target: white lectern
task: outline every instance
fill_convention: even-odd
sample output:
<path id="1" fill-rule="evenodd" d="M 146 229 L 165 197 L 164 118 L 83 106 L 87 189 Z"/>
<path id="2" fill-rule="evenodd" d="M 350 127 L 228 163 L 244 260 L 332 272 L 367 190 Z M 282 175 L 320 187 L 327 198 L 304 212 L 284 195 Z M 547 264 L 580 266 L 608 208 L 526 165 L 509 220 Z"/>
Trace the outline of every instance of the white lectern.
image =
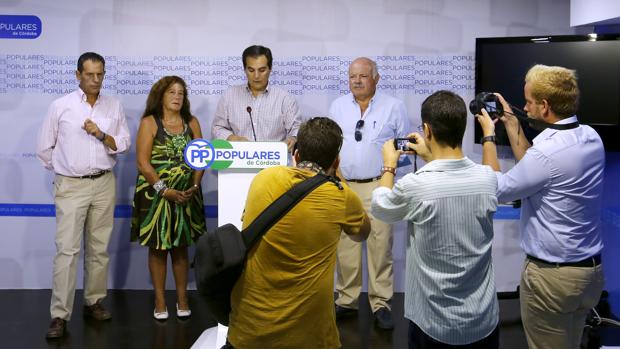
<path id="1" fill-rule="evenodd" d="M 286 166 L 288 163 L 288 156 L 286 143 L 281 142 L 229 142 L 233 147 L 235 156 L 227 168 L 218 170 L 218 225 L 220 226 L 228 223 L 232 223 L 240 229 L 242 224 L 241 219 L 245 205 L 245 200 L 252 180 L 259 171 L 265 168 L 282 165 Z"/>
<path id="2" fill-rule="evenodd" d="M 248 191 L 252 180 L 257 173 L 264 168 L 288 164 L 288 158 L 287 145 L 282 142 L 229 142 L 217 140 L 212 142 L 215 147 L 216 155 L 212 168 L 218 170 L 218 227 L 231 222 L 241 230 L 242 226 L 241 220 Z M 207 328 L 191 348 L 194 349 L 219 349 L 226 343 L 227 327 L 218 323 L 218 327 Z M 223 144 L 230 144 L 231 148 L 218 148 Z"/>

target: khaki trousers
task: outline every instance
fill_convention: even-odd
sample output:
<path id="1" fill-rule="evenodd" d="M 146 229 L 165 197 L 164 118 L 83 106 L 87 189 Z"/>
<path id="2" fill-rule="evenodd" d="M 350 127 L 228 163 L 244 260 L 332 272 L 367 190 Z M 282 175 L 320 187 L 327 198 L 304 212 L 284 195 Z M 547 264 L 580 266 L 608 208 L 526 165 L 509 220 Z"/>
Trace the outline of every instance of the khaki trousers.
<path id="1" fill-rule="evenodd" d="M 107 249 L 113 227 L 115 199 L 115 177 L 111 171 L 95 179 L 81 179 L 55 175 L 54 189 L 56 212 L 56 233 L 55 242 L 57 251 L 54 259 L 53 274 L 53 285 L 50 310 L 52 319 L 58 317 L 65 320 L 69 320 L 72 313 L 75 294 L 77 267 L 82 241 L 84 235 L 84 296 L 86 305 L 91 305 L 106 296 L 107 286 L 108 256 Z"/>
<path id="2" fill-rule="evenodd" d="M 393 295 L 393 263 L 392 250 L 393 238 L 391 225 L 377 219 L 371 215 L 370 210 L 373 190 L 378 187 L 379 181 L 365 183 L 358 183 L 348 182 L 350 188 L 358 194 L 371 221 L 371 231 L 366 242 L 368 273 L 368 296 L 371 309 L 374 313 L 382 307 L 392 310 L 389 303 Z M 343 307 L 357 309 L 360 294 L 362 287 L 362 248 L 364 244 L 352 240 L 343 232 L 340 239 L 337 254 L 337 280 L 336 287 L 338 294 L 336 304 Z"/>
<path id="3" fill-rule="evenodd" d="M 559 267 L 526 259 L 523 270 L 520 286 L 520 304 L 522 320 L 529 348 L 534 349 L 579 349 L 586 317 L 590 309 L 598 303 L 603 287 L 603 275 L 602 264 L 595 267 Z"/>

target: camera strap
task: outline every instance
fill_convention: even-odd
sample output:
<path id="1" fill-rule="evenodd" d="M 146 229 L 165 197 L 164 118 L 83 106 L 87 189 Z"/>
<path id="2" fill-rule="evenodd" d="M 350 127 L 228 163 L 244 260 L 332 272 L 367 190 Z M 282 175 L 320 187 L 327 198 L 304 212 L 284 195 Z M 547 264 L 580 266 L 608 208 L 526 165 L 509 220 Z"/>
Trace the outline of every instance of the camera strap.
<path id="1" fill-rule="evenodd" d="M 514 113 L 508 113 L 513 115 L 523 122 L 528 122 L 529 126 L 536 130 L 541 131 L 547 128 L 559 130 L 564 130 L 573 129 L 579 127 L 579 121 L 566 124 L 554 124 L 527 117 L 527 114 L 522 110 L 512 105 L 510 105 Z"/>
<path id="2" fill-rule="evenodd" d="M 553 124 L 530 118 L 525 118 L 529 125 L 533 128 L 537 130 L 541 131 L 547 128 L 559 130 L 564 130 L 573 129 L 579 127 L 579 122 L 574 122 L 566 124 Z"/>

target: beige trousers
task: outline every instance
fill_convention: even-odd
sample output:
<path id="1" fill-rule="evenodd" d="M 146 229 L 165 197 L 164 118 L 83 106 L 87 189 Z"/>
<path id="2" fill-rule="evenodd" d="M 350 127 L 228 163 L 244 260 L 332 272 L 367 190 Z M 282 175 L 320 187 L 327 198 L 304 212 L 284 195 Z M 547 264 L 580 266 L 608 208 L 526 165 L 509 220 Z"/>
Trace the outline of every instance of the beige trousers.
<path id="1" fill-rule="evenodd" d="M 82 242 L 82 236 L 84 236 L 84 296 L 86 305 L 91 305 L 106 296 L 107 286 L 108 256 L 107 249 L 114 222 L 115 190 L 115 177 L 111 171 L 96 179 L 81 179 L 55 175 L 54 189 L 56 212 L 56 233 L 55 242 L 57 251 L 54 259 L 53 274 L 53 285 L 50 310 L 52 319 L 58 317 L 65 320 L 69 320 L 72 313 L 75 294 L 77 265 Z"/>
<path id="2" fill-rule="evenodd" d="M 597 304 L 603 288 L 603 277 L 602 264 L 595 267 L 558 267 L 526 259 L 522 273 L 520 288 L 520 304 L 522 320 L 529 348 L 534 349 L 579 349 L 586 317 L 590 309 Z"/>
<path id="3" fill-rule="evenodd" d="M 356 192 L 361 199 L 371 221 L 371 231 L 365 245 L 366 245 L 368 272 L 368 296 L 371 309 L 374 313 L 381 307 L 392 309 L 389 303 L 393 295 L 393 265 L 392 250 L 393 238 L 391 225 L 377 219 L 371 215 L 370 210 L 373 190 L 378 187 L 379 181 L 365 183 L 348 183 L 352 190 Z M 357 309 L 362 285 L 362 248 L 364 244 L 351 240 L 345 233 L 341 233 L 337 254 L 337 279 L 336 288 L 338 295 L 336 304 L 343 307 Z"/>

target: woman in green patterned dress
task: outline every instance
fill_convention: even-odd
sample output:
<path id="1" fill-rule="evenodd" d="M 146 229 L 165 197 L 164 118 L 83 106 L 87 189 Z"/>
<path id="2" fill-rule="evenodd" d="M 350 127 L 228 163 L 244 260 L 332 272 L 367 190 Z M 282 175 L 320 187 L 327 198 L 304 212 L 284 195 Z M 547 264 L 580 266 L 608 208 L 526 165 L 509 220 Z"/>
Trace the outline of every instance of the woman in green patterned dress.
<path id="1" fill-rule="evenodd" d="M 178 76 L 165 76 L 155 83 L 150 91 L 138 131 L 136 147 L 138 175 L 133 205 L 133 212 L 131 226 L 131 240 L 149 247 L 148 264 L 155 294 L 155 304 L 153 316 L 160 321 L 169 318 L 164 296 L 168 253 L 170 253 L 177 294 L 176 313 L 178 317 L 189 317 L 191 314 L 186 293 L 188 269 L 187 246 L 193 244 L 206 229 L 202 193 L 200 186 L 203 171 L 195 171 L 184 162 L 183 152 L 187 143 L 193 139 L 202 137 L 198 119 L 191 115 L 185 82 Z"/>

